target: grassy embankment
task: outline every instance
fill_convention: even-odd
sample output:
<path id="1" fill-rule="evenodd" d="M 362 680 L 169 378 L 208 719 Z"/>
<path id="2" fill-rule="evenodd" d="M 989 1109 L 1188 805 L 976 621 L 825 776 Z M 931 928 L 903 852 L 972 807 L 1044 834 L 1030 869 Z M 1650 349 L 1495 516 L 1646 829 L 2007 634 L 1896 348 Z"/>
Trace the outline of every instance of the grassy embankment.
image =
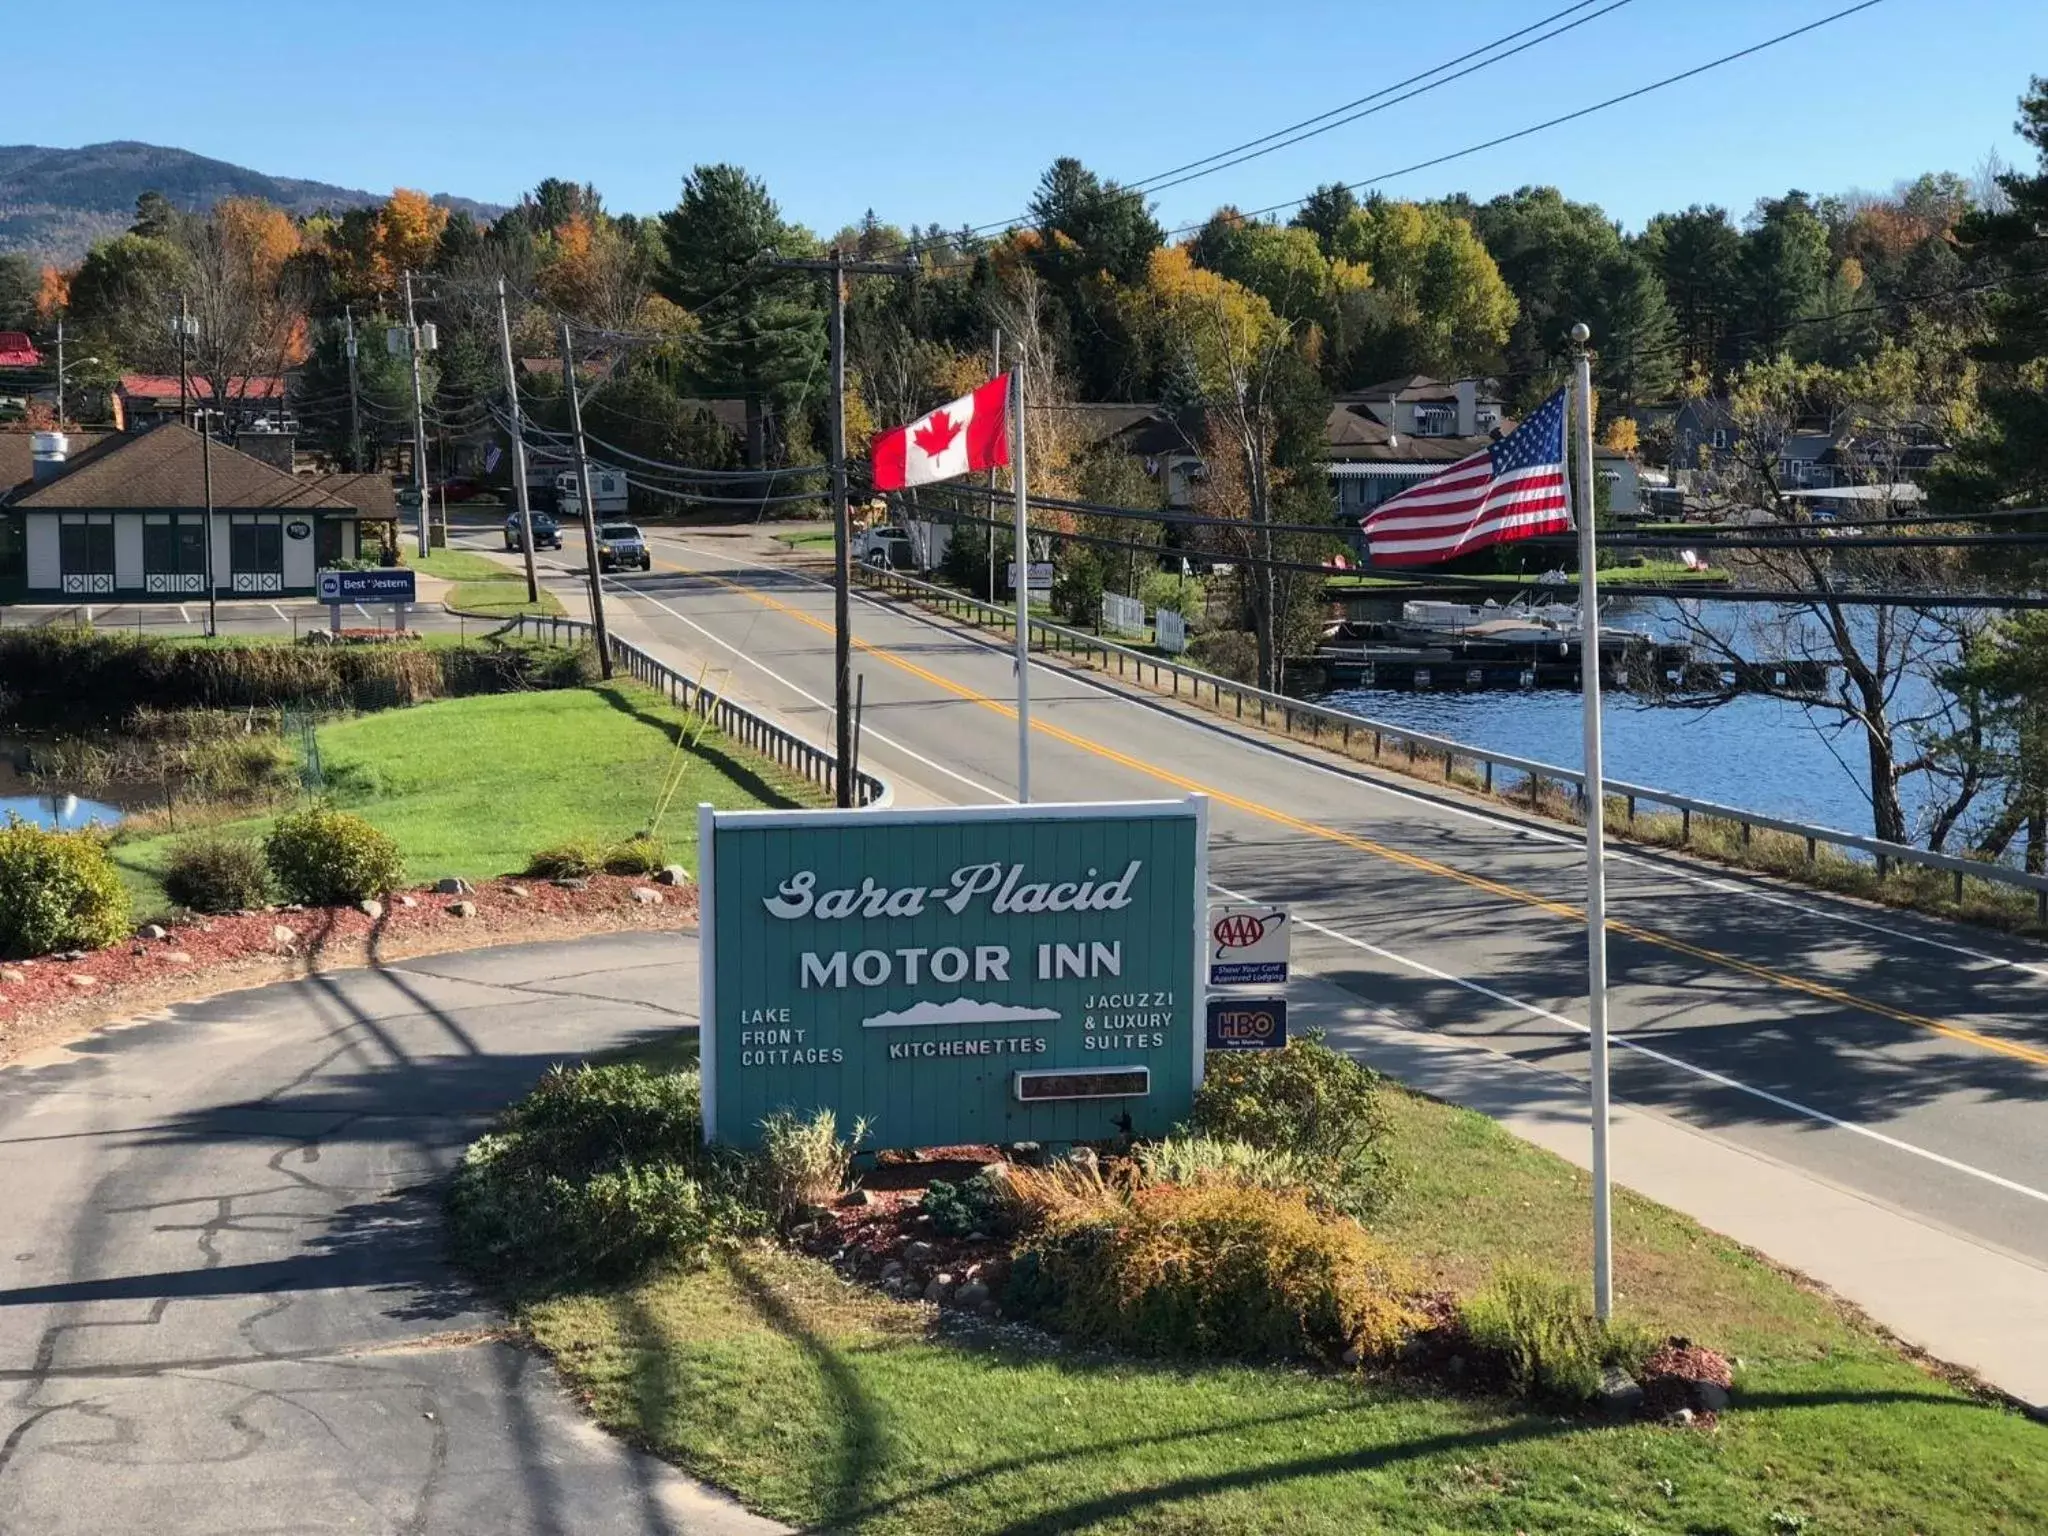
<path id="1" fill-rule="evenodd" d="M 611 843 L 650 829 L 665 799 L 666 813 L 654 829 L 672 858 L 695 870 L 696 806 L 704 800 L 725 808 L 818 803 L 806 784 L 732 747 L 715 730 L 697 734 L 701 722 L 635 683 L 477 696 L 367 714 L 320 726 L 316 738 L 331 797 L 396 837 L 412 880 L 489 877 L 523 869 L 536 850 L 575 839 Z M 174 833 L 122 837 L 114 849 L 141 919 L 169 908 L 159 878 L 178 837 Z M 216 831 L 260 835 L 271 819 L 265 814 L 218 824 Z"/>
<path id="2" fill-rule="evenodd" d="M 451 608 L 498 617 L 511 617 L 521 613 L 560 615 L 565 611 L 558 598 L 543 588 L 536 604 L 527 600 L 523 570 L 472 552 L 443 548 L 411 561 L 416 572 L 453 582 L 445 600 Z"/>
<path id="3" fill-rule="evenodd" d="M 752 1507 L 807 1528 L 903 1533 L 1119 1531 L 1204 1536 L 1285 1530 L 1298 1536 L 1360 1532 L 1733 1533 L 1784 1536 L 1797 1532 L 2034 1532 L 2048 1500 L 2048 1428 L 1927 1374 L 1846 1310 L 1673 1212 L 1623 1193 L 1617 1203 L 1617 1285 L 1627 1314 L 1720 1347 L 1739 1358 L 1734 1406 L 1714 1430 L 1598 1423 L 1504 1401 L 1301 1370 L 1172 1364 L 1030 1347 L 1016 1336 L 938 1336 L 924 1311 L 847 1285 L 820 1263 L 774 1250 L 748 1251 L 703 1271 L 537 1304 L 524 1320 L 605 1424 L 737 1494 Z M 1585 1271 L 1588 1183 L 1580 1172 L 1473 1114 L 1402 1093 L 1388 1094 L 1405 1188 L 1378 1229 L 1456 1289 L 1471 1288 L 1509 1258 Z"/>

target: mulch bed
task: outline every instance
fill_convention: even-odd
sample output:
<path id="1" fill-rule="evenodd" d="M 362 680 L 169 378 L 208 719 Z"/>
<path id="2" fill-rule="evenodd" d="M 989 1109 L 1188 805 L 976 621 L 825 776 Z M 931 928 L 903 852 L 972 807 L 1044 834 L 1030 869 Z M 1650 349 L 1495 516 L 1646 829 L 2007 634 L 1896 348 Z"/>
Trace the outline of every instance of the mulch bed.
<path id="1" fill-rule="evenodd" d="M 473 891 L 446 895 L 422 888 L 387 898 L 377 916 L 358 908 L 274 908 L 228 916 L 195 916 L 165 925 L 161 937 L 138 935 L 103 950 L 0 963 L 0 1063 L 110 1023 L 187 999 L 308 974 L 455 950 L 624 929 L 694 928 L 698 915 L 695 886 L 659 887 L 645 879 L 601 875 L 565 884 L 516 877 L 477 883 Z M 659 902 L 636 897 L 635 890 L 658 892 Z"/>

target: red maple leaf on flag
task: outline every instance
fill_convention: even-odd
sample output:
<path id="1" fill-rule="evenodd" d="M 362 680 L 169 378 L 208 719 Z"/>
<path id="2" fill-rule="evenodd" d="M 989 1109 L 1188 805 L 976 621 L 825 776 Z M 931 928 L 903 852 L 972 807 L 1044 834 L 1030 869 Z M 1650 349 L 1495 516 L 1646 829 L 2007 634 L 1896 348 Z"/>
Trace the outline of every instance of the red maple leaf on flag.
<path id="1" fill-rule="evenodd" d="M 928 424 L 914 433 L 914 440 L 921 451 L 929 458 L 937 458 L 963 430 L 961 426 L 951 421 L 945 409 L 933 413 Z"/>

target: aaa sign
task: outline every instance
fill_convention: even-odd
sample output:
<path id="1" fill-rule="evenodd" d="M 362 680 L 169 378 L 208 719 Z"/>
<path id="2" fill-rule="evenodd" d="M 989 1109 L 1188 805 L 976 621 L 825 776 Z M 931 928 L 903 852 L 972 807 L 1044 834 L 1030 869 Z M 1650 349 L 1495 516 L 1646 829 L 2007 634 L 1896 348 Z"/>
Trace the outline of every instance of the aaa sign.
<path id="1" fill-rule="evenodd" d="M 1189 1111 L 1202 1060 L 1205 801 L 896 811 L 722 813 L 701 809 L 703 1093 L 707 1137 L 741 1146 L 758 1141 L 761 1118 L 776 1110 L 833 1109 L 843 1128 L 866 1119 L 875 1147 L 1094 1140 L 1167 1131 Z"/>

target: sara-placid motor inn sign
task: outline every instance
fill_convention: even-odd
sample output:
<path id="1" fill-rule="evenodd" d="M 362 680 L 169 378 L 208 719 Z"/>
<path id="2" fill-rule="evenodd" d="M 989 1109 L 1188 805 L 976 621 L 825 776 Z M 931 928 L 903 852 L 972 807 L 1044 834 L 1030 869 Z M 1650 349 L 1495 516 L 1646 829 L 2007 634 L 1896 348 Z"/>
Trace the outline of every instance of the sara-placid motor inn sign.
<path id="1" fill-rule="evenodd" d="M 833 1108 L 843 1125 L 866 1117 L 875 1147 L 1097 1140 L 1125 1133 L 1162 1134 L 1187 1114 L 1201 1072 L 1206 945 L 1206 801 L 1183 801 L 897 810 L 700 813 L 703 1095 L 707 1137 L 743 1147 L 758 1139 L 760 1119 L 777 1109 Z"/>

